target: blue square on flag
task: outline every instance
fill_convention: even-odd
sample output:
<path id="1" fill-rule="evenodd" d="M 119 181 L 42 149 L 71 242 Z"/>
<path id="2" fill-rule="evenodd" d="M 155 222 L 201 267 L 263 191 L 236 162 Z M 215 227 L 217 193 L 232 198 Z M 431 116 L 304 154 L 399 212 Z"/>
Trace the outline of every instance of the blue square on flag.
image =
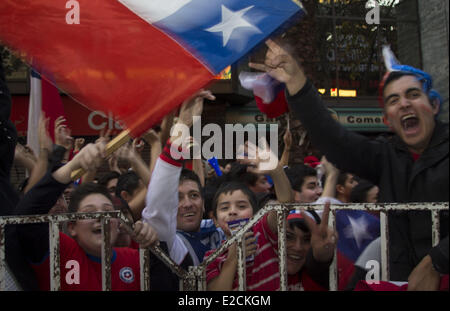
<path id="1" fill-rule="evenodd" d="M 380 236 L 380 220 L 375 216 L 365 211 L 353 210 L 344 210 L 336 212 L 336 225 L 339 236 L 338 243 L 338 250 L 349 259 L 355 262 L 367 246 L 374 240 Z"/>
<path id="2" fill-rule="evenodd" d="M 273 0 L 173 0 L 169 2 L 165 0 L 142 1 L 138 0 L 118 0 L 142 18 L 169 35 L 190 52 L 195 55 L 215 74 L 236 61 L 252 49 L 256 45 L 267 37 L 289 19 L 296 15 L 303 15 L 304 11 L 299 1 L 277 1 L 276 7 Z"/>

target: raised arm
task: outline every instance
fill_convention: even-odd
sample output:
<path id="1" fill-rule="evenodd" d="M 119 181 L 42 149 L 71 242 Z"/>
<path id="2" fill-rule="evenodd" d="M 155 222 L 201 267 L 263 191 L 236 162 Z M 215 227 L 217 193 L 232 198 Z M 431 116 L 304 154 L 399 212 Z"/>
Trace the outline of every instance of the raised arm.
<path id="1" fill-rule="evenodd" d="M 116 153 L 119 161 L 123 159 L 129 162 L 133 170 L 141 179 L 144 185 L 148 186 L 150 179 L 150 172 L 149 168 L 140 155 L 136 149 L 138 143 L 138 139 L 134 139 L 132 143 L 123 145 Z"/>
<path id="2" fill-rule="evenodd" d="M 321 223 L 317 224 L 313 219 L 306 215 L 306 211 L 302 211 L 303 216 L 308 227 L 311 233 L 311 247 L 307 255 L 305 263 L 305 268 L 312 279 L 325 288 L 328 288 L 329 284 L 329 267 L 331 264 L 337 244 L 338 238 L 338 233 L 328 226 L 328 222 L 330 210 L 330 203 L 326 202 L 322 216 Z"/>
<path id="3" fill-rule="evenodd" d="M 272 40 L 266 42 L 269 49 L 266 55 L 265 64 L 248 64 L 253 68 L 264 71 L 276 79 L 286 84 L 287 101 L 291 110 L 306 128 L 314 146 L 327 156 L 328 160 L 338 165 L 340 169 L 356 174 L 377 184 L 381 170 L 381 159 L 383 145 L 366 137 L 347 130 L 335 120 L 331 116 L 321 99 L 319 94 L 305 74 L 300 65 L 286 49 Z"/>
<path id="4" fill-rule="evenodd" d="M 48 132 L 48 124 L 49 118 L 46 118 L 42 111 L 39 121 L 38 129 L 39 147 L 39 152 L 38 156 L 37 161 L 32 171 L 27 185 L 24 190 L 25 193 L 29 191 L 45 174 L 48 168 L 49 158 L 52 152 L 53 148 L 53 143 Z"/>
<path id="5" fill-rule="evenodd" d="M 37 161 L 38 160 L 27 155 L 27 151 L 24 146 L 18 143 L 16 146 L 15 151 L 14 160 L 14 164 L 17 165 L 24 167 L 29 174 L 32 172 L 36 164 Z"/>
<path id="6" fill-rule="evenodd" d="M 322 198 L 335 198 L 336 192 L 336 187 L 337 181 L 339 174 L 339 170 L 323 156 L 321 160 L 321 163 L 325 169 L 325 183 L 321 197 Z"/>
<path id="7" fill-rule="evenodd" d="M 162 146 L 160 138 L 160 136 L 152 129 L 144 134 L 142 138 L 150 145 L 150 160 L 149 164 L 150 176 L 152 175 L 156 162 L 160 155 L 162 151 Z M 164 141 L 167 141 L 168 137 L 167 139 Z"/>
<path id="8" fill-rule="evenodd" d="M 165 143 L 170 136 L 172 126 L 173 126 L 175 115 L 175 111 L 173 111 L 169 113 L 163 118 L 161 125 L 161 130 L 158 135 L 159 140 L 160 144 Z M 160 147 L 162 148 L 162 144 Z"/>
<path id="9" fill-rule="evenodd" d="M 248 141 L 247 150 L 249 158 L 244 160 L 245 163 L 250 164 L 249 170 L 257 174 L 270 175 L 273 181 L 276 195 L 278 202 L 283 203 L 294 202 L 294 194 L 288 178 L 277 156 L 269 147 L 264 138 L 260 142 L 260 146 L 256 146 Z M 268 224 L 272 232 L 276 233 L 277 231 L 276 211 L 270 211 L 268 217 Z M 238 160 L 242 162 L 243 160 Z"/>
<path id="10" fill-rule="evenodd" d="M 289 128 L 287 127 L 286 126 L 286 131 L 283 137 L 284 143 L 284 148 L 280 161 L 280 165 L 281 167 L 288 166 L 289 164 L 290 151 L 292 144 L 292 135 Z"/>
<path id="11" fill-rule="evenodd" d="M 203 99 L 213 95 L 203 90 L 187 100 L 183 103 L 178 121 L 174 128 L 166 145 L 158 159 L 154 168 L 148 189 L 146 201 L 146 206 L 142 213 L 142 220 L 148 223 L 156 230 L 161 241 L 166 241 L 172 259 L 177 263 L 181 263 L 188 252 L 182 241 L 176 236 L 178 203 L 178 193 L 179 179 L 181 172 L 184 159 L 181 151 L 183 139 L 189 136 L 188 130 L 193 121 L 193 116 L 200 115 L 203 107 Z"/>
<path id="12" fill-rule="evenodd" d="M 95 145 L 91 144 L 87 146 L 69 162 L 65 165 L 59 168 L 54 172 L 49 171 L 22 199 L 19 203 L 16 210 L 16 215 L 24 215 L 47 214 L 54 205 L 66 187 L 71 181 L 71 172 L 81 167 L 85 169 L 96 167 L 101 163 L 103 151 L 106 145 L 103 142 Z M 18 226 L 17 230 L 19 239 L 30 261 L 37 263 L 41 261 L 47 254 L 49 248 L 48 239 L 49 235 L 48 230 L 48 224 L 44 223 Z"/>

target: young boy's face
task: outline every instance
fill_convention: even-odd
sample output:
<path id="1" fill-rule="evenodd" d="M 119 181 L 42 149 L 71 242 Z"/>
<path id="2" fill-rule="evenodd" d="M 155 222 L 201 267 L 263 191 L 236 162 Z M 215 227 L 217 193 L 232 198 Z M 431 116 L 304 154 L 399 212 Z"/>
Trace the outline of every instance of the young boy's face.
<path id="1" fill-rule="evenodd" d="M 213 219 L 216 226 L 222 228 L 227 237 L 230 237 L 231 235 L 227 222 L 228 222 L 240 219 L 251 218 L 253 215 L 253 208 L 247 195 L 240 190 L 234 190 L 236 191 L 225 193 L 221 193 L 218 198 L 217 203 L 216 211 L 216 215 Z"/>
<path id="2" fill-rule="evenodd" d="M 306 257 L 311 245 L 310 243 L 311 235 L 309 232 L 305 232 L 293 225 L 293 229 L 287 226 L 286 239 L 287 261 L 287 274 L 292 275 L 298 273 L 305 263 Z"/>
<path id="3" fill-rule="evenodd" d="M 101 221 L 94 219 L 87 219 L 85 220 L 78 220 L 68 224 L 69 233 L 78 243 L 83 249 L 87 253 L 94 256 L 101 257 L 102 234 L 101 233 Z M 94 193 L 86 196 L 82 201 L 81 199 L 77 212 L 83 213 L 84 212 L 94 212 L 115 211 L 112 203 L 108 198 L 103 195 L 98 193 Z M 119 223 L 117 219 L 111 219 L 110 224 L 110 229 L 111 245 L 115 244 L 118 234 L 118 227 Z"/>

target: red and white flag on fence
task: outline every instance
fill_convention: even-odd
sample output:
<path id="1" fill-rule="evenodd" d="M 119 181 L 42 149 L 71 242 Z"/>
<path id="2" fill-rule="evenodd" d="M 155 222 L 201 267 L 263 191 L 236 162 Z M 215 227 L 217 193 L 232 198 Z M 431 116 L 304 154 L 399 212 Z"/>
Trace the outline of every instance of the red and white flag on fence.
<path id="1" fill-rule="evenodd" d="M 249 52 L 288 20 L 304 13 L 299 0 L 145 0 L 111 0 L 105 1 L 83 0 L 0 0 L 0 41 L 25 56 L 26 60 L 43 76 L 51 76 L 58 87 L 79 102 L 92 110 L 110 111 L 125 123 L 133 136 L 138 136 L 160 120 L 192 94 L 209 83 L 222 70 Z"/>

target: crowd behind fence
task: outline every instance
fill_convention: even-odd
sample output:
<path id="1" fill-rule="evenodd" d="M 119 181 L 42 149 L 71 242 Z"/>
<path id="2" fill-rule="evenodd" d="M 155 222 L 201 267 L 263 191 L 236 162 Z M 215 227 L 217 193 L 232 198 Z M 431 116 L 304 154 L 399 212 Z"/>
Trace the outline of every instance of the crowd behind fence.
<path id="1" fill-rule="evenodd" d="M 140 254 L 141 291 L 150 291 L 150 251 L 168 266 L 178 277 L 180 281 L 180 291 L 206 291 L 206 268 L 211 263 L 235 242 L 237 242 L 238 270 L 238 288 L 241 292 L 246 290 L 245 245 L 244 234 L 268 212 L 277 211 L 278 249 L 280 280 L 280 291 L 287 291 L 286 248 L 286 219 L 290 210 L 304 208 L 318 211 L 323 210 L 324 205 L 299 204 L 267 204 L 245 225 L 198 266 L 191 266 L 188 271 L 177 265 L 162 249 L 157 246 L 139 250 Z M 130 222 L 120 210 L 112 212 L 80 213 L 71 213 L 52 215 L 37 215 L 0 217 L 0 292 L 5 289 L 6 264 L 5 259 L 5 226 L 22 224 L 49 223 L 50 267 L 50 290 L 55 291 L 60 290 L 60 270 L 59 241 L 60 225 L 65 222 L 86 219 L 100 219 L 102 224 L 102 254 L 101 258 L 102 272 L 102 291 L 111 291 L 111 260 L 112 248 L 110 242 L 110 219 L 117 218 L 131 232 Z M 433 202 L 429 203 L 387 204 L 377 203 L 330 205 L 329 226 L 336 231 L 336 222 L 335 213 L 339 210 L 351 210 L 374 211 L 380 212 L 381 262 L 381 281 L 389 281 L 389 240 L 387 212 L 394 210 L 430 211 L 432 220 L 432 246 L 436 246 L 440 239 L 440 226 L 439 211 L 449 210 L 449 202 Z M 332 292 L 338 290 L 337 247 L 329 272 L 329 287 Z"/>

